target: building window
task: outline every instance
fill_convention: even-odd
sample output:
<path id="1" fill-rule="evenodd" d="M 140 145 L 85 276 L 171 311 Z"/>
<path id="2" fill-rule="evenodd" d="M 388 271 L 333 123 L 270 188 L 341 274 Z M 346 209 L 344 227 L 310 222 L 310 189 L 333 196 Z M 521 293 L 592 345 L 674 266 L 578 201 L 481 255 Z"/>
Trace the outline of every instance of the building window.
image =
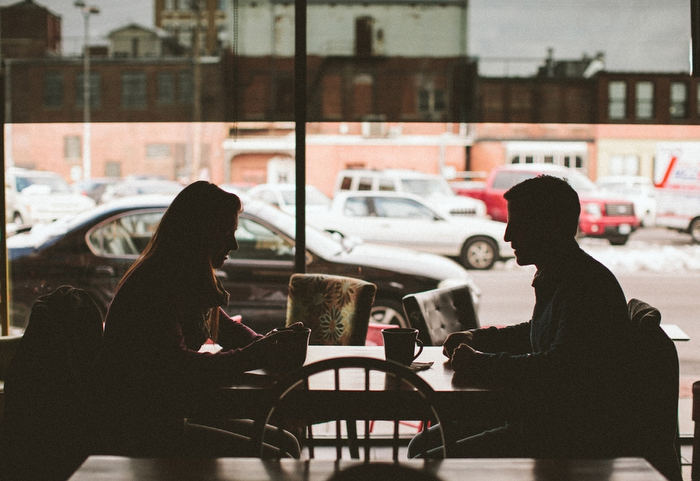
<path id="1" fill-rule="evenodd" d="M 418 99 L 417 97 L 418 110 L 421 115 L 430 118 L 439 118 L 444 112 L 446 108 L 446 99 L 445 90 L 438 88 L 436 88 L 432 82 L 427 82 L 426 84 L 418 88 Z"/>
<path id="2" fill-rule="evenodd" d="M 122 83 L 121 106 L 126 109 L 142 109 L 146 107 L 146 75 L 144 72 L 132 71 L 127 71 L 122 73 Z"/>
<path id="3" fill-rule="evenodd" d="M 688 88 L 686 83 L 680 82 L 671 82 L 670 101 L 670 115 L 672 119 L 682 119 L 687 118 L 688 106 Z"/>
<path id="4" fill-rule="evenodd" d="M 78 160 L 82 158 L 81 140 L 81 136 L 64 136 L 64 160 Z"/>
<path id="5" fill-rule="evenodd" d="M 645 81 L 641 82 L 637 82 L 635 86 L 636 91 L 635 94 L 635 115 L 637 119 L 644 120 L 652 119 L 654 114 L 653 104 L 654 102 L 654 84 L 649 81 Z"/>
<path id="6" fill-rule="evenodd" d="M 175 0 L 165 0 L 164 5 L 164 10 L 169 11 L 175 10 Z"/>
<path id="7" fill-rule="evenodd" d="M 162 72 L 157 74 L 157 103 L 160 105 L 173 105 L 175 98 L 175 85 L 173 73 L 167 72 Z"/>
<path id="8" fill-rule="evenodd" d="M 105 164 L 105 176 L 112 177 L 121 177 L 122 175 L 121 162 L 117 161 L 106 161 Z"/>
<path id="9" fill-rule="evenodd" d="M 635 155 L 617 155 L 610 157 L 609 170 L 610 175 L 639 175 L 640 165 L 639 157 Z"/>
<path id="10" fill-rule="evenodd" d="M 146 157 L 151 159 L 158 158 L 170 158 L 171 154 L 170 144 L 146 144 Z"/>
<path id="11" fill-rule="evenodd" d="M 227 0 L 218 0 L 218 2 L 217 9 L 220 11 L 226 11 L 227 9 Z"/>
<path id="12" fill-rule="evenodd" d="M 44 108 L 60 108 L 63 103 L 63 76 L 61 72 L 49 71 L 44 72 L 43 95 Z"/>
<path id="13" fill-rule="evenodd" d="M 178 99 L 179 103 L 186 104 L 193 104 L 193 92 L 194 94 L 192 74 L 191 72 L 180 72 L 178 75 Z"/>
<path id="14" fill-rule="evenodd" d="M 100 108 L 101 104 L 101 77 L 99 72 L 90 72 L 89 82 L 90 88 L 90 109 L 93 110 Z M 76 100 L 75 98 L 76 107 L 82 109 L 84 104 L 84 99 L 83 95 L 84 89 L 84 77 L 83 73 L 78 73 L 76 76 Z"/>
<path id="15" fill-rule="evenodd" d="M 613 120 L 626 119 L 626 108 L 627 86 L 624 81 L 611 81 L 608 85 L 608 115 L 609 119 Z"/>

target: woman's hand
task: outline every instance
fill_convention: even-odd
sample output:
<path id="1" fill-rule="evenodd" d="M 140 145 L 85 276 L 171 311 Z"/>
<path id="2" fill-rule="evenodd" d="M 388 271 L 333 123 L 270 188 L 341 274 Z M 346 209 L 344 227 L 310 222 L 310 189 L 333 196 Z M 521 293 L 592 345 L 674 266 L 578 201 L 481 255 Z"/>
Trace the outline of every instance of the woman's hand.
<path id="1" fill-rule="evenodd" d="M 451 359 L 456 348 L 462 344 L 470 346 L 474 339 L 473 334 L 471 331 L 454 332 L 448 336 L 443 345 L 443 355 Z"/>

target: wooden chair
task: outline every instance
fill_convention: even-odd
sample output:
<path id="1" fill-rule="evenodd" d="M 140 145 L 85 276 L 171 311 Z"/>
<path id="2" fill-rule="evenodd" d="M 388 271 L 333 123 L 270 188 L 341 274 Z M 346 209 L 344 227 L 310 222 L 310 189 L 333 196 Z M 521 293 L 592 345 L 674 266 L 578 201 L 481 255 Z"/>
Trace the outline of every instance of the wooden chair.
<path id="1" fill-rule="evenodd" d="M 671 481 L 682 481 L 678 441 L 678 404 L 679 382 L 679 361 L 677 351 L 674 343 L 660 326 L 661 315 L 659 310 L 644 302 L 637 299 L 631 299 L 628 303 L 628 311 L 630 318 L 637 328 L 639 347 L 638 371 L 640 375 L 639 403 L 640 413 L 639 423 L 640 431 L 637 439 L 631 440 L 632 452 L 623 454 L 628 455 L 643 456 L 659 471 Z"/>
<path id="2" fill-rule="evenodd" d="M 299 321 L 311 329 L 309 344 L 324 345 L 365 345 L 371 311 L 377 289 L 376 285 L 360 279 L 342 276 L 319 274 L 304 274 L 298 273 L 291 276 L 289 287 L 286 326 Z M 359 452 L 351 442 L 356 436 L 356 426 L 350 420 L 347 425 L 353 457 L 359 457 Z"/>
<path id="3" fill-rule="evenodd" d="M 426 345 L 442 346 L 449 333 L 481 327 L 478 318 L 473 302 L 471 289 L 467 284 L 455 287 L 434 289 L 407 295 L 402 300 L 405 313 L 409 323 L 413 327 L 419 329 L 419 339 Z"/>
<path id="4" fill-rule="evenodd" d="M 364 459 L 369 460 L 371 447 L 377 442 L 391 446 L 393 459 L 397 461 L 399 448 L 407 443 L 400 438 L 399 427 L 401 419 L 397 419 L 393 407 L 396 403 L 411 406 L 415 413 L 414 421 L 422 421 L 424 426 L 428 425 L 427 421 L 440 422 L 440 417 L 433 404 L 434 391 L 423 379 L 410 369 L 397 363 L 374 358 L 356 357 L 326 359 L 306 366 L 289 374 L 279 381 L 270 397 L 272 403 L 265 409 L 266 415 L 255 421 L 252 438 L 252 449 L 264 458 L 263 444 L 271 433 L 264 427 L 270 424 L 277 426 L 281 429 L 292 420 L 306 427 L 322 422 L 334 421 L 336 430 L 331 444 L 335 446 L 337 459 L 341 459 L 344 447 L 348 445 L 348 439 L 342 436 L 342 420 L 364 421 L 364 436 L 356 440 L 364 452 Z M 375 420 L 393 421 L 393 432 L 389 440 L 385 434 L 373 434 L 370 429 L 370 423 Z M 305 440 L 309 450 L 309 457 L 314 458 L 314 447 L 320 444 L 309 431 L 309 438 Z M 370 403 L 367 397 L 368 393 L 372 396 Z"/>
<path id="5" fill-rule="evenodd" d="M 319 274 L 293 274 L 290 279 L 287 310 L 286 326 L 299 322 L 312 329 L 309 344 L 332 345 L 365 345 L 371 310 L 377 289 L 376 285 L 363 280 L 349 277 Z"/>

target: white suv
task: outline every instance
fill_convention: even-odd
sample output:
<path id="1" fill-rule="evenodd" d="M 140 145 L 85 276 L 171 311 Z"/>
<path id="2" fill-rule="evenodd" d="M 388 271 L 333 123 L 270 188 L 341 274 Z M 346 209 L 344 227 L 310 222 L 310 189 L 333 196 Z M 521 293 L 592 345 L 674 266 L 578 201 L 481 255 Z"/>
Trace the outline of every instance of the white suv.
<path id="1" fill-rule="evenodd" d="M 446 179 L 439 175 L 404 169 L 369 170 L 365 169 L 340 170 L 336 179 L 335 192 L 352 191 L 391 191 L 416 195 L 421 197 L 427 201 L 444 215 L 455 216 L 469 216 L 486 217 L 486 206 L 483 201 L 455 194 Z"/>
<path id="2" fill-rule="evenodd" d="M 89 197 L 72 192 L 67 182 L 58 173 L 46 171 L 36 171 L 13 167 L 6 169 L 5 179 L 6 215 L 7 222 L 29 226 L 39 222 L 53 221 L 66 214 L 74 214 L 88 209 L 95 206 L 95 201 Z"/>

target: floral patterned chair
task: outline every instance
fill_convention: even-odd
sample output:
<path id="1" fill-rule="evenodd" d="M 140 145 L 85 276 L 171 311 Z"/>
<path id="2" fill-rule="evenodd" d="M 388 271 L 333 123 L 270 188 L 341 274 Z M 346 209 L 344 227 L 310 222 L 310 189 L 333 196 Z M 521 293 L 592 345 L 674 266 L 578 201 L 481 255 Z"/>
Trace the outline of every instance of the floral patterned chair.
<path id="1" fill-rule="evenodd" d="M 310 344 L 323 345 L 364 345 L 365 343 L 371 310 L 377 289 L 376 285 L 356 278 L 321 274 L 293 274 L 290 279 L 287 309 L 287 326 L 299 321 L 311 329 Z"/>

